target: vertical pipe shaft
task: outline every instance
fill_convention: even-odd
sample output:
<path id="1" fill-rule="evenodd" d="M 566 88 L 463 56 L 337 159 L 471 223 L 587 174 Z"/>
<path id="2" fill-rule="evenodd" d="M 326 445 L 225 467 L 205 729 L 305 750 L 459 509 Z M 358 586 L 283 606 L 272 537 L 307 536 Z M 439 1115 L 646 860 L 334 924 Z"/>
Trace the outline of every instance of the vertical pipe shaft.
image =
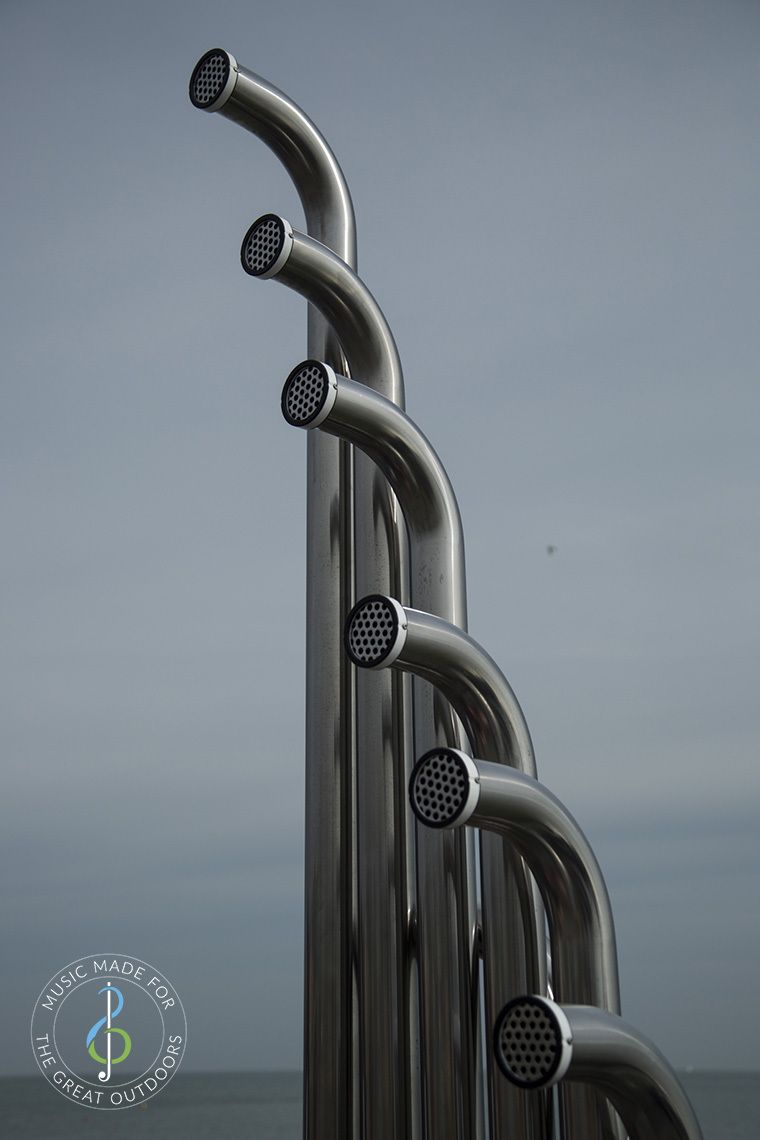
<path id="1" fill-rule="evenodd" d="M 414 952 L 410 937 L 410 917 L 414 908 L 414 867 L 406 789 L 412 758 L 410 680 L 378 674 L 356 678 L 356 769 L 355 773 L 357 910 L 354 948 L 357 973 L 359 1129 L 365 1140 L 405 1140 L 415 1134 L 418 1110 Z M 300 292 L 319 308 L 338 337 L 351 370 L 367 386 L 403 408 L 403 378 L 395 342 L 380 309 L 363 284 L 321 246 L 295 234 L 293 249 L 276 278 Z M 357 591 L 382 592 L 392 583 L 404 598 L 409 594 L 408 543 L 403 519 L 389 484 L 371 461 L 357 452 L 354 457 L 354 517 L 355 581 Z M 337 647 L 342 654 L 342 638 L 338 635 Z"/>
<path id="2" fill-rule="evenodd" d="M 399 606 L 395 599 L 361 599 L 349 617 L 347 639 L 356 663 L 367 668 L 395 667 L 431 681 L 459 715 L 474 751 L 498 763 L 505 763 L 535 777 L 535 762 L 531 740 L 521 709 L 508 683 L 496 664 L 463 630 L 431 614 Z M 542 993 L 546 986 L 546 953 L 543 909 L 534 884 L 516 853 L 495 835 L 482 834 L 481 859 L 486 1025 L 494 1023 L 500 999 L 514 992 L 521 979 L 529 979 L 534 992 Z M 492 1136 L 536 1140 L 544 1140 L 547 1135 L 546 1098 L 504 1095 L 503 1082 L 490 1079 Z M 386 617 L 382 633 L 369 635 L 363 643 L 369 606 L 383 611 Z M 488 1065 L 489 1078 L 494 1066 Z"/>
<path id="3" fill-rule="evenodd" d="M 474 860 L 469 849 L 470 834 L 436 833 L 424 828 L 417 831 L 417 929 L 421 1000 L 424 1133 L 438 1138 L 479 1136 L 483 1113 L 478 1111 L 476 930 Z M 398 497 L 409 533 L 412 601 L 451 622 L 466 626 L 464 543 L 458 507 L 448 477 L 428 441 L 400 408 L 359 383 L 329 374 L 328 368 L 309 360 L 294 369 L 283 388 L 283 411 L 289 422 L 302 427 L 316 427 L 351 442 L 377 464 Z M 415 748 L 459 740 L 463 729 L 447 703 L 426 680 L 415 679 Z"/>
<path id="4" fill-rule="evenodd" d="M 314 433 L 307 443 L 307 551 L 305 868 L 304 1059 L 304 1137 L 308 1140 L 349 1140 L 352 1134 L 353 1096 L 352 932 L 354 924 L 352 785 L 355 759 L 352 716 L 351 676 L 340 647 L 340 629 L 353 595 L 351 448 L 340 442 Z M 343 173 L 322 134 L 295 103 L 265 80 L 238 66 L 233 57 L 220 49 L 202 56 L 191 77 L 190 96 L 196 106 L 218 112 L 260 137 L 279 157 L 293 179 L 304 209 L 308 232 L 354 269 L 356 265 L 356 237 L 353 207 Z M 343 360 L 325 317 L 310 305 L 308 316 L 308 353 L 343 367 Z"/>
<path id="5" fill-rule="evenodd" d="M 421 1000 L 423 1098 L 425 1135 L 447 1138 L 475 1137 L 483 1130 L 478 1109 L 477 1030 L 478 1003 L 475 937 L 477 923 L 472 834 L 436 832 L 420 827 L 416 834 L 417 868 L 417 929 Z M 343 376 L 336 382 L 335 401 L 328 414 L 319 416 L 322 429 L 352 442 L 379 466 L 398 497 L 410 537 L 411 602 L 463 628 L 467 627 L 464 544 L 460 513 L 447 474 L 426 438 L 399 408 Z M 462 742 L 462 727 L 445 699 L 424 679 L 414 678 L 415 755 L 433 745 Z"/>

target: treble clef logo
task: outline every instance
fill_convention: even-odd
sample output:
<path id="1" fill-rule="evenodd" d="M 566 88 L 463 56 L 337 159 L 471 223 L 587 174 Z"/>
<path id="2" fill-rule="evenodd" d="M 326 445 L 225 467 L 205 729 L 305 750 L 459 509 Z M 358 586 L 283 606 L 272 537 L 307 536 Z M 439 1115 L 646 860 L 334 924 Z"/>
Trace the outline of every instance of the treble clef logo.
<path id="1" fill-rule="evenodd" d="M 127 1058 L 132 1048 L 131 1036 L 124 1029 L 117 1027 L 112 1027 L 112 1020 L 117 1017 L 123 1008 L 124 1000 L 121 991 L 110 983 L 98 991 L 98 994 L 107 993 L 107 1013 L 92 1026 L 86 1035 L 86 1045 L 88 1053 L 95 1061 L 105 1065 L 106 1069 L 98 1073 L 99 1080 L 105 1082 L 110 1079 L 112 1066 L 122 1062 Z M 106 1058 L 102 1057 L 96 1052 L 95 1043 L 97 1035 L 105 1026 L 106 1042 Z M 122 1037 L 124 1045 L 122 1053 L 117 1057 L 112 1057 L 112 1037 L 114 1033 Z M 116 1007 L 112 1009 L 112 997 L 115 993 L 118 1000 Z"/>

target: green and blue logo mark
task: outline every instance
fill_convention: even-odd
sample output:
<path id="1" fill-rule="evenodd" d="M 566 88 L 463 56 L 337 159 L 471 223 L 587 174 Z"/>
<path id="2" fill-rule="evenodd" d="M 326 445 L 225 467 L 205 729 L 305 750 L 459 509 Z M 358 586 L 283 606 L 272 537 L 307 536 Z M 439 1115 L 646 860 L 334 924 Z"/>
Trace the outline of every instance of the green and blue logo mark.
<path id="1" fill-rule="evenodd" d="M 112 1021 L 120 1014 L 124 1007 L 124 1000 L 122 992 L 110 982 L 97 992 L 107 994 L 107 1013 L 90 1028 L 86 1037 L 86 1045 L 89 1056 L 95 1061 L 107 1067 L 98 1073 L 99 1080 L 106 1082 L 110 1080 L 112 1067 L 125 1061 L 132 1049 L 131 1037 L 125 1029 L 112 1026 Z M 106 1037 L 106 1058 L 102 1057 L 96 1050 L 96 1039 L 102 1029 Z M 122 1039 L 123 1049 L 119 1056 L 112 1056 L 112 1035 L 119 1035 Z M 117 1008 L 112 1008 L 112 997 L 115 993 L 118 1000 Z"/>
<path id="2" fill-rule="evenodd" d="M 165 975 L 142 960 L 127 955 L 86 955 L 53 976 L 39 995 L 33 1011 L 31 1027 L 32 1048 L 41 1073 L 65 1098 L 87 1107 L 105 1109 L 128 1108 L 148 1100 L 170 1081 L 182 1061 L 187 1038 L 187 1022 L 178 994 Z"/>

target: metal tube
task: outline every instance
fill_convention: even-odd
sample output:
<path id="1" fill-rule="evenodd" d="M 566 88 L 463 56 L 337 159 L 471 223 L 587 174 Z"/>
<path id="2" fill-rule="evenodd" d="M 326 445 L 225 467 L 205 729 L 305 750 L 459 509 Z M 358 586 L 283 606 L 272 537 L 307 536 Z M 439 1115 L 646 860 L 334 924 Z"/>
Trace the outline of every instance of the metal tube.
<path id="1" fill-rule="evenodd" d="M 293 368 L 283 388 L 282 403 L 284 416 L 294 427 L 315 428 L 356 445 L 381 468 L 399 500 L 413 543 L 409 553 L 417 572 L 412 575 L 411 588 L 415 599 L 426 598 L 431 612 L 462 628 L 467 628 L 464 541 L 460 512 L 449 478 L 430 442 L 402 409 L 363 384 L 336 374 L 330 366 L 310 359 Z"/>
<path id="2" fill-rule="evenodd" d="M 193 71 L 190 82 L 190 99 L 197 108 L 218 113 L 255 134 L 276 154 L 290 175 L 303 206 L 309 234 L 327 246 L 352 267 L 356 265 L 356 231 L 353 205 L 343 173 L 331 148 L 314 123 L 297 104 L 284 93 L 259 76 L 240 66 L 232 55 L 223 49 L 213 49 L 200 58 Z"/>
<path id="3" fill-rule="evenodd" d="M 417 762 L 410 783 L 410 799 L 417 818 L 427 827 L 456 828 L 465 824 L 497 833 L 515 845 L 533 873 L 545 903 L 551 935 L 553 995 L 558 1002 L 594 1005 L 615 1013 L 620 1013 L 619 984 L 614 924 L 609 897 L 599 864 L 581 828 L 557 797 L 535 779 L 511 768 L 473 758 L 453 749 L 433 749 Z"/>
<path id="4" fill-rule="evenodd" d="M 430 443 L 403 411 L 363 385 L 336 375 L 330 367 L 310 359 L 293 369 L 283 388 L 282 405 L 286 420 L 297 427 L 316 427 L 353 443 L 379 466 L 397 496 L 410 533 L 411 601 L 461 627 L 466 627 L 466 603 L 464 541 L 460 513 L 448 476 Z M 421 986 L 422 1068 L 425 1133 L 432 1136 L 473 1136 L 477 1128 L 477 963 L 475 950 L 477 918 L 472 839 L 468 858 L 467 834 L 435 834 L 424 828 L 417 831 L 418 935 Z M 429 683 L 415 678 L 415 747 L 429 747 L 436 743 L 461 743 L 462 730 L 449 705 Z"/>
<path id="5" fill-rule="evenodd" d="M 366 656 L 360 656 L 361 623 L 367 609 L 375 599 L 364 598 L 358 601 L 345 623 L 345 637 L 349 655 L 356 665 L 368 669 L 379 669 L 391 666 L 424 677 L 444 693 L 462 721 L 473 749 L 484 758 L 506 764 L 535 778 L 536 772 L 535 757 L 527 724 L 514 692 L 498 666 L 482 647 L 463 630 L 433 615 L 403 605 L 388 596 L 376 600 L 390 624 L 386 636 L 377 638 L 377 646 L 367 648 Z"/>
<path id="6" fill-rule="evenodd" d="M 397 348 L 390 328 L 379 306 L 367 287 L 348 265 L 319 242 L 293 228 L 290 222 L 273 214 L 263 214 L 249 227 L 241 246 L 241 262 L 246 272 L 253 277 L 275 280 L 297 292 L 313 304 L 327 321 L 338 339 L 353 373 L 361 376 L 362 383 L 403 409 L 404 403 L 403 375 Z"/>
<path id="7" fill-rule="evenodd" d="M 410 783 L 410 801 L 420 822 L 434 828 L 460 827 L 465 824 L 494 832 L 513 844 L 536 878 L 547 911 L 551 939 L 552 991 L 556 1001 L 593 1005 L 620 1014 L 618 970 L 614 923 L 607 889 L 595 855 L 577 822 L 549 790 L 531 777 L 508 767 L 474 759 L 454 749 L 433 749 L 417 762 Z M 621 1138 L 619 1121 L 604 1097 L 590 1085 L 562 1089 L 564 1135 L 567 1140 L 587 1140 L 596 1135 L 614 1140 Z"/>
<path id="8" fill-rule="evenodd" d="M 354 761 L 352 679 L 336 637 L 353 598 L 353 497 L 351 448 L 337 441 L 313 433 L 307 446 L 307 549 L 305 781 L 304 1132 L 306 1140 L 328 1136 L 346 1140 L 353 1133 L 352 1022 L 352 789 Z M 194 69 L 190 83 L 190 97 L 195 106 L 222 114 L 257 135 L 276 153 L 290 174 L 304 208 L 307 231 L 349 265 L 356 268 L 356 229 L 352 202 L 344 176 L 330 147 L 315 125 L 288 96 L 241 66 L 223 48 L 205 53 Z M 308 352 L 343 369 L 343 359 L 325 318 L 311 305 L 308 314 Z"/>
<path id="9" fill-rule="evenodd" d="M 360 1125 L 362 1136 L 393 1140 L 415 1132 L 419 1097 L 415 1082 L 417 1036 L 410 917 L 414 910 L 414 868 L 405 793 L 412 762 L 411 716 L 408 684 L 393 675 L 356 678 L 356 808 L 357 936 Z M 251 225 L 241 245 L 242 266 L 253 276 L 271 277 L 306 297 L 331 324 L 353 373 L 361 375 L 364 385 L 403 405 L 403 378 L 396 345 L 384 316 L 368 289 L 343 261 L 275 215 L 264 215 Z M 409 590 L 407 536 L 395 497 L 377 467 L 361 455 L 354 456 L 354 518 L 356 591 L 393 589 L 406 598 Z"/>
<path id="10" fill-rule="evenodd" d="M 494 762 L 506 764 L 535 777 L 535 759 L 530 735 L 521 709 L 508 682 L 490 656 L 462 630 L 433 615 L 401 606 L 395 599 L 379 596 L 358 601 L 346 623 L 346 646 L 353 663 L 368 669 L 391 667 L 425 678 L 447 698 L 462 722 L 474 752 Z M 486 1020 L 491 1025 L 507 996 L 514 996 L 519 978 L 533 978 L 532 991 L 546 992 L 546 956 L 543 905 L 521 863 L 516 866 L 513 850 L 496 835 L 483 833 L 480 837 Z M 493 1065 L 489 1067 L 493 1136 L 544 1136 L 548 1127 L 548 1105 L 539 1098 L 525 1098 L 518 1104 L 519 1123 L 513 1098 L 504 1096 L 503 1083 L 493 1080 Z"/>
<path id="11" fill-rule="evenodd" d="M 559 1005 L 542 996 L 516 998 L 505 1006 L 494 1025 L 494 1047 L 499 1067 L 508 1079 L 529 1088 L 541 1088 L 561 1080 L 590 1083 L 604 1093 L 615 1106 L 631 1137 L 637 1140 L 703 1140 L 700 1126 L 690 1102 L 668 1062 L 654 1044 L 615 1014 L 585 1005 Z"/>

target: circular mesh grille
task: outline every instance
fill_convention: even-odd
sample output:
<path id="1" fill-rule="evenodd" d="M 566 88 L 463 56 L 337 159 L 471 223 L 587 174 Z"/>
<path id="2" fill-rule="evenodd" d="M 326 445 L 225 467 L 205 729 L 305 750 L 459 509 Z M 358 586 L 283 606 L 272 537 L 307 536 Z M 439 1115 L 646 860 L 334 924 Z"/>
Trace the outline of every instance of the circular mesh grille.
<path id="1" fill-rule="evenodd" d="M 194 105 L 200 108 L 208 107 L 219 97 L 228 79 L 230 67 L 229 58 L 226 52 L 219 49 L 214 49 L 201 58 L 194 71 L 190 83 L 190 98 Z"/>
<path id="2" fill-rule="evenodd" d="M 285 236 L 282 221 L 274 215 L 265 215 L 254 223 L 248 232 L 243 242 L 242 255 L 243 265 L 247 272 L 255 276 L 264 273 L 274 265 L 283 247 Z"/>
<path id="3" fill-rule="evenodd" d="M 469 777 L 461 758 L 447 748 L 426 753 L 417 764 L 411 778 L 411 801 L 414 812 L 423 823 L 432 827 L 441 827 L 452 824 L 464 808 L 469 790 Z"/>
<path id="4" fill-rule="evenodd" d="M 527 999 L 517 999 L 502 1010 L 496 1036 L 496 1045 L 498 1060 L 503 1071 L 513 1082 L 526 1087 L 546 1084 L 557 1070 L 561 1057 L 561 1034 L 555 1018 L 540 1003 Z"/>
<path id="5" fill-rule="evenodd" d="M 328 392 L 328 378 L 324 368 L 316 361 L 306 361 L 291 372 L 283 389 L 282 409 L 286 419 L 295 426 L 308 424 L 317 415 L 324 405 Z"/>
<path id="6" fill-rule="evenodd" d="M 394 610 L 385 598 L 376 597 L 362 600 L 349 615 L 346 640 L 349 654 L 354 663 L 361 666 L 373 666 L 381 663 L 393 647 L 398 631 L 398 620 Z"/>

